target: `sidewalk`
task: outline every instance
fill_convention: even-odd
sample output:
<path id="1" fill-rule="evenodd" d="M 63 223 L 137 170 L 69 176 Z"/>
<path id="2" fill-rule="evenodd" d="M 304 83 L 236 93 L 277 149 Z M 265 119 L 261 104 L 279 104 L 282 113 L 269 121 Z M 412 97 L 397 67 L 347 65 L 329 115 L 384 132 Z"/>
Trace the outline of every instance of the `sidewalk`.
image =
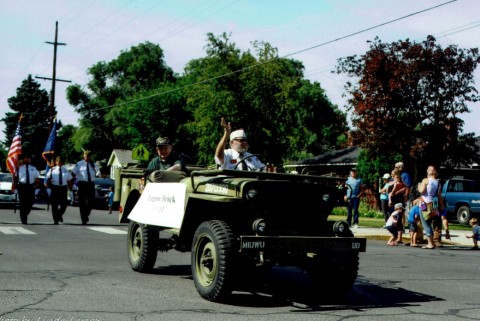
<path id="1" fill-rule="evenodd" d="M 450 240 L 445 240 L 444 230 L 442 234 L 442 239 L 441 243 L 446 246 L 458 246 L 470 248 L 473 247 L 473 243 L 472 239 L 467 238 L 466 235 L 471 235 L 472 231 L 458 230 L 450 230 Z M 368 239 L 377 240 L 384 240 L 385 242 L 390 238 L 391 234 L 385 229 L 381 228 L 363 227 L 361 225 L 357 228 L 352 228 L 352 231 L 355 237 L 364 237 Z M 410 236 L 408 232 L 408 228 L 406 228 L 403 237 L 403 243 L 410 243 Z"/>

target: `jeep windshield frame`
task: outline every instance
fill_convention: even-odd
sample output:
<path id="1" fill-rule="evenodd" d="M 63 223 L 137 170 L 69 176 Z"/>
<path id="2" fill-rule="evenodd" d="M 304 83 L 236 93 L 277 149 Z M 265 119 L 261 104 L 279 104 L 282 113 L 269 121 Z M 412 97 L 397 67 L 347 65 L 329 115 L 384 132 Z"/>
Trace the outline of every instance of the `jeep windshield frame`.
<path id="1" fill-rule="evenodd" d="M 195 192 L 199 186 L 195 184 L 195 177 L 204 176 L 202 177 L 217 176 L 245 178 L 250 178 L 260 180 L 267 180 L 290 181 L 310 183 L 324 183 L 328 185 L 335 186 L 340 179 L 339 177 L 326 176 L 304 175 L 293 174 L 283 173 L 278 173 L 254 171 L 244 171 L 234 170 L 221 169 L 217 170 L 193 171 L 190 176 L 192 188 Z"/>

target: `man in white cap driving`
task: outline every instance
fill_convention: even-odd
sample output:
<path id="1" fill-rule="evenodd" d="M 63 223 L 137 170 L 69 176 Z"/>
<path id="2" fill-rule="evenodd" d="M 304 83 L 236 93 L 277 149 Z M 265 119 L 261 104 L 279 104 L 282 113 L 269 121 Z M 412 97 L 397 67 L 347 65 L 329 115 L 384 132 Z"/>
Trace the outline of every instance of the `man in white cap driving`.
<path id="1" fill-rule="evenodd" d="M 215 156 L 215 162 L 222 169 L 229 169 L 257 171 L 265 169 L 265 165 L 255 156 L 247 151 L 249 146 L 247 140 L 246 133 L 242 128 L 231 132 L 231 126 L 229 122 L 227 123 L 223 117 L 221 120 L 221 125 L 224 129 L 224 133 L 216 149 Z M 231 149 L 224 149 L 229 141 Z"/>

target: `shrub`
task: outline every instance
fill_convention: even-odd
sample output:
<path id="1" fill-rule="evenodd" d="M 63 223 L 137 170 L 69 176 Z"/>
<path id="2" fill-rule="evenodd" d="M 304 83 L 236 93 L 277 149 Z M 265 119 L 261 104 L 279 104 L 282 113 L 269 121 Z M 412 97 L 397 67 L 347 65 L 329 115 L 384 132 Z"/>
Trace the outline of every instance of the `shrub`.
<path id="1" fill-rule="evenodd" d="M 374 209 L 370 208 L 367 203 L 362 200 L 361 200 L 359 208 L 359 216 L 362 217 L 374 218 L 383 219 L 384 217 L 381 211 Z M 340 207 L 335 207 L 332 211 L 332 215 L 345 216 L 347 216 L 347 210 L 345 206 L 338 206 Z"/>

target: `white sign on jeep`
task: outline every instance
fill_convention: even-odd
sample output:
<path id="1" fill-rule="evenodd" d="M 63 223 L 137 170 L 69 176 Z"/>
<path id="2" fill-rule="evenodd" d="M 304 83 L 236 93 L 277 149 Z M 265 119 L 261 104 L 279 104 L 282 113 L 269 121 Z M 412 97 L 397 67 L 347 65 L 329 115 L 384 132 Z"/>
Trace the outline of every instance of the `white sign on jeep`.
<path id="1" fill-rule="evenodd" d="M 184 206 L 186 190 L 186 186 L 182 183 L 149 183 L 146 186 L 138 201 L 128 217 L 129 219 L 139 223 L 170 228 L 180 228 L 183 220 L 184 212 Z"/>

